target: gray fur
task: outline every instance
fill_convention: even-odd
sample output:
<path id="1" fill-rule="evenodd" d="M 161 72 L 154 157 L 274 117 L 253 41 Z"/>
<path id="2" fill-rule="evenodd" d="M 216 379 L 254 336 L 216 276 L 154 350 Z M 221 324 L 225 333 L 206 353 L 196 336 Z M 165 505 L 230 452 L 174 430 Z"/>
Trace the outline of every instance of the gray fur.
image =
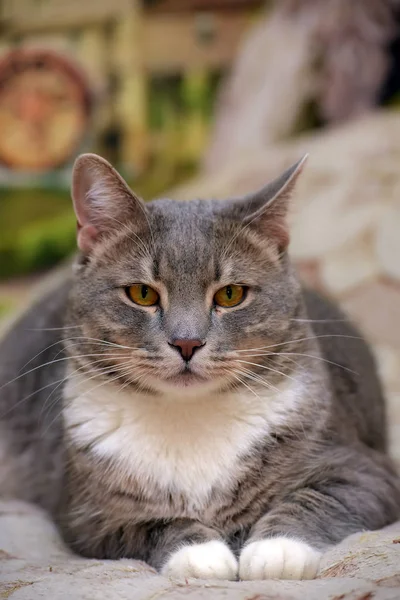
<path id="1" fill-rule="evenodd" d="M 276 183 L 250 198 L 222 202 L 195 200 L 183 204 L 166 199 L 143 205 L 135 197 L 130 206 L 120 179 L 116 180 L 112 218 L 102 205 L 101 186 L 96 189 L 96 197 L 76 186 L 76 203 L 83 249 L 71 278 L 30 309 L 7 334 L 0 347 L 0 495 L 34 501 L 53 513 L 67 542 L 79 553 L 98 558 L 140 557 L 159 569 L 180 544 L 224 539 L 237 555 L 245 542 L 280 535 L 296 536 L 320 550 L 359 530 L 380 528 L 398 519 L 400 512 L 400 485 L 386 452 L 386 426 L 384 402 L 373 358 L 364 340 L 333 304 L 302 288 L 287 254 L 286 216 L 288 197 L 299 169 L 297 164 Z M 177 337 L 204 340 L 210 379 L 220 375 L 221 368 L 235 366 L 236 350 L 276 346 L 272 354 L 254 357 L 248 367 L 253 376 L 242 380 L 254 390 L 262 390 L 261 379 L 276 387 L 297 368 L 307 374 L 308 396 L 269 435 L 242 458 L 234 486 L 214 488 L 204 509 L 189 518 L 188 499 L 173 491 L 146 494 L 140 481 L 117 472 L 112 461 L 98 458 L 90 447 L 77 447 L 63 421 L 63 393 L 67 365 L 100 383 L 118 375 L 118 349 L 100 341 L 141 348 L 130 373 L 125 372 L 119 381 L 133 392 L 139 390 L 150 398 L 161 394 L 145 376 L 163 377 L 169 374 L 168 341 Z M 153 278 L 168 290 L 168 307 L 154 314 L 131 306 L 122 299 L 120 287 L 147 280 L 150 268 Z M 248 284 L 249 297 L 244 304 L 220 314 L 206 305 L 205 298 L 211 283 L 228 281 Z M 112 196 L 113 170 L 106 164 L 89 157 L 91 177 L 107 179 L 107 194 Z M 229 377 L 220 387 L 226 396 L 245 385 Z M 88 231 L 86 219 L 96 225 Z"/>

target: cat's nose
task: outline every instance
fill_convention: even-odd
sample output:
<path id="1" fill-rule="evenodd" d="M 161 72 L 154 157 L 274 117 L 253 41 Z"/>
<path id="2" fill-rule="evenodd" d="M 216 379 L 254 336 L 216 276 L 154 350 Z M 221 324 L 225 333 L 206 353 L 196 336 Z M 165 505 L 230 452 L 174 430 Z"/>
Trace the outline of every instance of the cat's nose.
<path id="1" fill-rule="evenodd" d="M 194 353 L 198 348 L 203 346 L 204 344 L 201 340 L 197 339 L 174 339 L 169 345 L 173 347 L 180 353 L 182 357 L 185 361 L 189 361 L 192 357 Z"/>

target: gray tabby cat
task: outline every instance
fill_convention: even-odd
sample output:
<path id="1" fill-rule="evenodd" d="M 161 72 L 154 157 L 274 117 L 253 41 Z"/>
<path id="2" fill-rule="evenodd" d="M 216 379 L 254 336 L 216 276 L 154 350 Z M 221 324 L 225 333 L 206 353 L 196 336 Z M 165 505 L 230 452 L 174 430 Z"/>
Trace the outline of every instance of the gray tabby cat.
<path id="1" fill-rule="evenodd" d="M 304 161 L 299 162 L 259 193 L 242 199 L 180 203 L 165 199 L 143 204 L 108 163 L 95 155 L 82 155 L 75 164 L 72 193 L 78 222 L 79 254 L 72 277 L 38 303 L 10 331 L 1 344 L 0 401 L 0 494 L 36 502 L 52 513 L 69 545 L 84 556 L 115 559 L 122 557 L 140 558 L 169 576 L 230 579 L 314 578 L 322 551 L 355 531 L 380 528 L 398 519 L 400 512 L 400 486 L 386 452 L 385 409 L 374 362 L 364 341 L 333 305 L 301 287 L 289 259 L 286 217 L 289 198 Z"/>

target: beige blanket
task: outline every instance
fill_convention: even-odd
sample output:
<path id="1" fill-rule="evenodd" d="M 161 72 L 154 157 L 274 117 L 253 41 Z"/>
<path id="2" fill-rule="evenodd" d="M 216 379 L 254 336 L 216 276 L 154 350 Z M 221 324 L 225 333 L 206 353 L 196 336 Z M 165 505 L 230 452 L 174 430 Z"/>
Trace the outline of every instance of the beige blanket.
<path id="1" fill-rule="evenodd" d="M 317 580 L 306 582 L 285 582 L 275 581 L 253 582 L 231 582 L 190 580 L 172 581 L 162 577 L 144 563 L 132 560 L 108 561 L 89 560 L 74 556 L 64 547 L 53 525 L 41 511 L 23 503 L 0 503 L 0 598 L 16 600 L 161 600 L 184 599 L 197 600 L 210 598 L 228 600 L 328 600 L 398 600 L 400 596 L 400 522 L 384 530 L 374 533 L 363 533 L 352 536 L 324 556 L 320 574 Z"/>

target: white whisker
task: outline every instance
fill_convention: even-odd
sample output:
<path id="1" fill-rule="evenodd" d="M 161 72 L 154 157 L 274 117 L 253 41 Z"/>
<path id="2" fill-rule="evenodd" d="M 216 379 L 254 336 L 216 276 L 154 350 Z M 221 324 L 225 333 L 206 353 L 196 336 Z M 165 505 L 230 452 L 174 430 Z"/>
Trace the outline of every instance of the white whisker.
<path id="1" fill-rule="evenodd" d="M 121 378 L 126 374 L 125 372 L 121 372 L 115 377 L 110 379 L 106 379 L 103 381 L 98 385 L 85 392 L 86 393 L 90 393 L 108 383 L 116 381 Z M 63 411 L 63 406 L 61 409 L 54 419 L 50 422 L 46 428 L 43 433 L 44 437 L 48 431 L 61 415 Z M 88 379 L 92 379 L 98 377 L 97 373 L 96 375 Z"/>
<path id="2" fill-rule="evenodd" d="M 317 356 L 301 353 L 296 353 L 290 352 L 288 353 L 284 352 L 280 354 L 282 354 L 286 356 L 289 355 L 303 356 L 316 359 L 338 367 L 350 372 L 358 376 L 360 375 L 359 373 L 345 366 L 330 360 L 324 358 L 319 356 Z"/>
<path id="3" fill-rule="evenodd" d="M 143 240 L 124 223 L 115 218 L 110 215 L 109 214 L 107 218 L 112 220 L 119 224 L 122 228 L 122 229 L 126 231 L 128 236 L 130 240 L 134 243 L 144 252 L 144 256 L 152 257 L 150 250 Z M 151 228 L 146 214 L 145 213 L 146 218 L 149 228 L 152 240 L 153 246 L 154 248 L 154 240 Z M 134 238 L 130 236 L 136 236 Z M 140 242 L 140 247 L 139 245 Z"/>
<path id="4" fill-rule="evenodd" d="M 50 394 L 46 399 L 42 407 L 40 415 L 42 413 L 51 397 L 56 391 L 66 380 L 70 378 L 77 373 L 84 370 L 86 368 L 88 373 L 95 373 L 95 377 L 103 374 L 107 374 L 107 372 L 114 372 L 118 371 L 118 366 L 112 365 L 106 366 L 102 368 L 100 367 L 95 367 L 96 364 L 103 362 L 112 356 L 121 356 L 119 355 L 108 355 L 94 361 L 90 361 L 89 364 L 82 365 L 70 373 L 67 374 Z M 88 380 L 92 379 L 91 376 Z"/>
<path id="5" fill-rule="evenodd" d="M 297 381 L 294 378 L 274 368 L 247 361 L 238 359 L 234 359 L 236 363 L 237 362 L 243 363 L 259 367 L 265 369 L 269 370 L 269 371 L 277 373 L 293 381 Z"/>
<path id="6" fill-rule="evenodd" d="M 236 375 L 230 370 L 229 372 L 231 376 L 235 378 L 237 380 L 248 389 L 253 394 L 259 399 L 260 399 L 259 395 L 248 385 L 237 375 Z"/>
<path id="7" fill-rule="evenodd" d="M 348 322 L 348 319 L 311 319 L 295 318 L 291 318 L 290 321 L 300 322 L 309 323 L 334 323 L 338 322 L 339 323 L 344 322 Z"/>
<path id="8" fill-rule="evenodd" d="M 235 350 L 238 353 L 253 351 L 262 350 L 270 348 L 273 348 L 289 344 L 298 343 L 298 342 L 311 340 L 323 338 L 328 338 L 337 337 L 349 339 L 355 339 L 359 340 L 363 338 L 356 336 L 346 335 L 336 334 L 325 334 L 321 335 L 315 335 L 302 338 L 294 339 L 262 347 L 239 350 Z"/>
<path id="9" fill-rule="evenodd" d="M 235 370 L 236 373 L 240 373 L 244 376 L 252 380 L 256 383 L 260 384 L 266 387 L 271 390 L 271 389 L 277 391 L 275 392 L 279 392 L 278 388 L 277 388 L 265 380 L 260 376 L 257 374 L 247 369 L 243 368 L 240 370 Z"/>
<path id="10" fill-rule="evenodd" d="M 67 329 L 72 329 L 79 328 L 83 327 L 80 325 L 73 325 L 69 326 L 56 327 L 44 328 L 32 328 L 24 329 L 24 331 L 63 331 Z"/>
<path id="11" fill-rule="evenodd" d="M 19 373 L 39 356 L 44 352 L 57 345 L 58 344 L 64 344 L 73 340 L 89 340 L 92 342 L 98 342 L 97 345 L 102 344 L 106 346 L 111 346 L 123 349 L 127 349 L 132 350 L 138 348 L 127 347 L 129 346 L 124 346 L 96 338 L 89 338 L 85 336 L 75 336 L 77 337 L 72 337 L 59 340 L 51 344 L 39 352 L 26 363 L 23 365 L 19 371 Z M 60 352 L 56 356 L 64 349 L 64 345 Z"/>
<path id="12" fill-rule="evenodd" d="M 320 356 L 312 355 L 303 353 L 289 352 L 281 352 L 277 353 L 273 352 L 267 352 L 248 355 L 244 356 L 252 358 L 260 356 L 270 357 L 277 356 L 283 356 L 287 357 L 295 355 L 296 356 L 302 356 L 319 360 L 338 367 L 350 372 L 356 375 L 359 375 L 359 373 L 345 366 L 330 360 L 324 358 Z M 301 367 L 298 362 L 297 362 L 292 359 L 287 358 L 297 365 Z"/>
<path id="13" fill-rule="evenodd" d="M 102 356 L 106 357 L 106 354 L 82 354 L 84 355 L 69 356 L 63 357 L 58 359 L 52 360 L 37 366 L 19 375 L 13 379 L 0 386 L 0 390 L 23 377 L 29 374 L 47 366 L 58 363 L 64 361 L 73 359 L 90 357 L 97 356 Z M 117 354 L 113 355 L 109 354 L 108 357 L 116 356 L 121 357 L 121 354 Z"/>
<path id="14" fill-rule="evenodd" d="M 13 411 L 19 406 L 36 394 L 58 383 L 62 382 L 66 379 L 65 378 L 61 378 L 63 379 L 53 381 L 40 388 L 36 389 L 32 392 L 26 396 L 19 400 L 3 413 L 0 415 L 0 419 L 2 419 L 7 415 Z"/>

